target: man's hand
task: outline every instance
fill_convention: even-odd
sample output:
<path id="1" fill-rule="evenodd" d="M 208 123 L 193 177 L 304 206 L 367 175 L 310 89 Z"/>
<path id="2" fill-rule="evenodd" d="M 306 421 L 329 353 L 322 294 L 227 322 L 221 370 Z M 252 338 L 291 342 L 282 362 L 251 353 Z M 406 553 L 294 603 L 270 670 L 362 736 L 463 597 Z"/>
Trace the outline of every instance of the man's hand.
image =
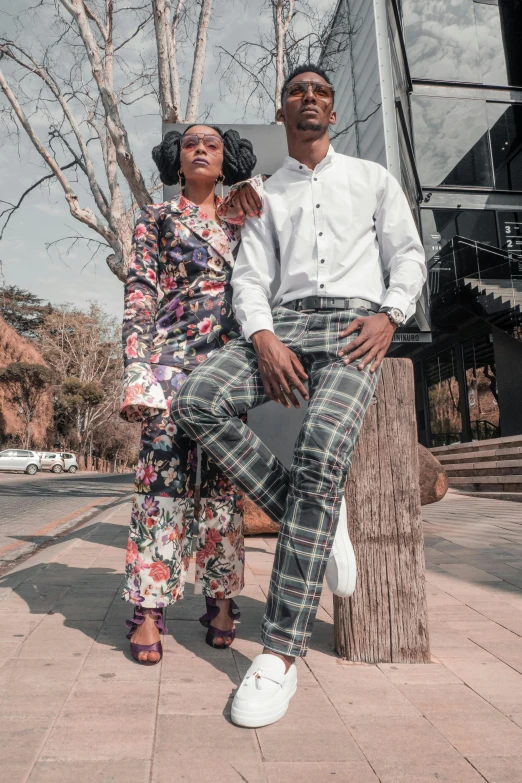
<path id="1" fill-rule="evenodd" d="M 344 358 L 344 365 L 363 357 L 365 358 L 357 365 L 357 370 L 362 370 L 373 361 L 370 372 L 375 373 L 386 354 L 396 328 L 385 313 L 379 313 L 374 316 L 366 317 L 359 317 L 352 321 L 349 326 L 340 333 L 340 337 L 346 337 L 355 332 L 361 332 L 357 338 L 339 351 L 338 355 Z"/>
<path id="2" fill-rule="evenodd" d="M 249 183 L 240 188 L 232 202 L 234 207 L 238 208 L 240 211 L 240 215 L 245 214 L 252 218 L 255 215 L 259 217 L 261 213 L 262 202 L 261 199 L 254 189 Z"/>
<path id="3" fill-rule="evenodd" d="M 309 399 L 308 393 L 302 382 L 307 380 L 307 375 L 301 363 L 295 354 L 288 348 L 269 330 L 262 330 L 252 334 L 252 342 L 257 354 L 259 368 L 266 395 L 272 400 L 282 403 L 286 408 L 290 408 L 290 402 L 297 408 L 301 407 L 298 399 L 295 395 L 293 389 L 297 390 L 305 401 Z"/>

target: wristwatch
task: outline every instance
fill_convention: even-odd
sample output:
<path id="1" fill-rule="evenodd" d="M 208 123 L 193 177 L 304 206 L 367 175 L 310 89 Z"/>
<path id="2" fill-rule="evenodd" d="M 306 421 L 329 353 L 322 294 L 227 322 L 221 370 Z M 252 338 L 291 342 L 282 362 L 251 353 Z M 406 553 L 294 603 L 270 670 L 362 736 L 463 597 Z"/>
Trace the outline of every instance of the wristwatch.
<path id="1" fill-rule="evenodd" d="M 398 308 L 385 306 L 385 307 L 380 308 L 379 312 L 387 315 L 392 324 L 396 326 L 400 326 L 405 320 L 405 316 L 402 311 Z"/>

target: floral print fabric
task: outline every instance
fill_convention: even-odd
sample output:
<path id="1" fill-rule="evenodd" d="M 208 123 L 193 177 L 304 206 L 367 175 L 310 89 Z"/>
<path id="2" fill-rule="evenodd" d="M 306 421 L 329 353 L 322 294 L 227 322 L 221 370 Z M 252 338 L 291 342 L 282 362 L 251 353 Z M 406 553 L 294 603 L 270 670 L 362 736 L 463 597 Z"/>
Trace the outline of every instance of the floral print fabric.
<path id="1" fill-rule="evenodd" d="M 166 410 L 166 403 L 164 394 L 161 386 L 156 379 L 150 365 L 145 363 L 137 362 L 126 367 L 123 379 L 121 401 L 120 416 L 128 421 L 142 421 L 148 416 L 154 416 L 162 410 Z"/>
<path id="2" fill-rule="evenodd" d="M 124 599 L 146 607 L 163 607 L 182 598 L 191 551 L 197 466 L 197 448 L 170 418 L 171 403 L 186 374 L 240 332 L 231 307 L 232 291 L 230 281 L 243 218 L 230 202 L 241 182 L 216 209 L 223 222 L 211 221 L 203 211 L 180 194 L 170 202 L 145 207 L 138 216 L 125 291 L 123 339 L 125 369 L 123 382 L 121 416 L 131 421 L 142 421 L 142 433 L 127 553 Z M 244 584 L 243 497 L 204 454 L 201 467 L 201 503 L 196 550 L 196 590 L 216 599 L 237 596 Z M 262 198 L 262 177 L 248 180 Z"/>
<path id="3" fill-rule="evenodd" d="M 151 367 L 150 381 L 162 392 L 165 407 L 147 418 L 142 425 L 142 438 L 137 471 L 126 562 L 125 599 L 145 607 L 163 607 L 182 598 L 187 570 L 190 561 L 195 507 L 194 502 L 197 468 L 197 446 L 175 424 L 169 416 L 172 401 L 186 375 L 180 368 L 167 366 Z M 201 468 L 199 530 L 196 542 L 196 591 L 215 598 L 229 598 L 238 595 L 244 583 L 243 497 L 212 461 L 203 454 Z"/>
<path id="4" fill-rule="evenodd" d="M 232 292 L 230 279 L 234 262 L 234 253 L 239 243 L 241 219 L 229 203 L 237 188 L 234 188 L 225 201 L 218 204 L 217 213 L 223 217 L 221 223 L 212 220 L 197 206 L 180 194 L 171 202 L 143 207 L 136 223 L 133 246 L 125 290 L 125 309 L 123 327 L 124 358 L 126 367 L 133 363 L 158 364 L 193 369 L 240 332 L 231 306 Z M 256 177 L 248 181 L 262 196 L 262 177 Z"/>

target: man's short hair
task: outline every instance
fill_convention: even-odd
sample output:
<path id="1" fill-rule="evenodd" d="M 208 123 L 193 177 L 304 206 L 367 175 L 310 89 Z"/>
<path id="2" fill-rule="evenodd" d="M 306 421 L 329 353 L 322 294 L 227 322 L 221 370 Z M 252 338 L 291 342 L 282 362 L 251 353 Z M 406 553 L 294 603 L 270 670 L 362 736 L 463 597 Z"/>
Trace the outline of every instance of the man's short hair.
<path id="1" fill-rule="evenodd" d="M 293 69 L 288 75 L 283 84 L 281 94 L 281 102 L 283 102 L 284 94 L 289 82 L 293 80 L 297 76 L 304 73 L 315 73 L 324 79 L 329 85 L 331 83 L 326 71 L 319 66 L 312 63 L 306 63 Z"/>

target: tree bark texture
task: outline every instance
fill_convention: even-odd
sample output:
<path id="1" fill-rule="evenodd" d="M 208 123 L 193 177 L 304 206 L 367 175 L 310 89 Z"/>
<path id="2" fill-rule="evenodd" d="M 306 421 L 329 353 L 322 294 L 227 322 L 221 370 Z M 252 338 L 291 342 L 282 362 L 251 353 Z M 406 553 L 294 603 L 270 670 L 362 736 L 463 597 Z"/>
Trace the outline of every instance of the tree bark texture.
<path id="1" fill-rule="evenodd" d="M 366 413 L 346 485 L 346 496 L 350 536 L 356 553 L 358 576 L 354 595 L 349 599 L 334 598 L 335 647 L 342 657 L 359 662 L 429 663 L 430 659 L 425 583 L 425 573 L 419 485 L 413 370 L 410 359 L 384 359 L 376 393 Z"/>

